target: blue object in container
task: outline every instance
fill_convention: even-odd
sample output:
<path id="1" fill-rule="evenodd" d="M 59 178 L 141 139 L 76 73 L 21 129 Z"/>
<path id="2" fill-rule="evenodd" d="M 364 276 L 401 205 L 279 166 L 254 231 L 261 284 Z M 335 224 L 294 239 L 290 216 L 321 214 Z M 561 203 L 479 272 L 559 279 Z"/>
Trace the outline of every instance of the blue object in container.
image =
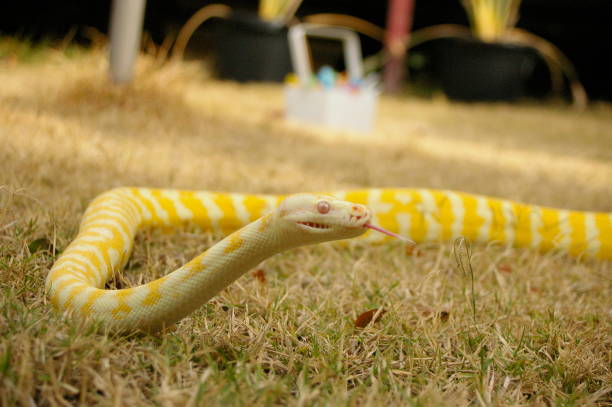
<path id="1" fill-rule="evenodd" d="M 317 76 L 320 83 L 324 88 L 329 89 L 333 88 L 335 86 L 336 78 L 336 73 L 332 67 L 328 66 L 322 66 L 319 71 Z"/>

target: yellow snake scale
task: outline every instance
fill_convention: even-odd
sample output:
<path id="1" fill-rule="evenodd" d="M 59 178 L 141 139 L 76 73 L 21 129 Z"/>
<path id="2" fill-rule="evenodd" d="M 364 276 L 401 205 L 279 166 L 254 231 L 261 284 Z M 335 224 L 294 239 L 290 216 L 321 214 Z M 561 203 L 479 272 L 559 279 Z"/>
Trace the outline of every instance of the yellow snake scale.
<path id="1" fill-rule="evenodd" d="M 100 195 L 88 207 L 83 217 L 78 235 L 57 260 L 48 274 L 46 288 L 54 308 L 80 316 L 100 319 L 121 330 L 156 330 L 166 327 L 190 313 L 249 269 L 272 254 L 300 244 L 289 244 L 285 247 L 266 248 L 256 237 L 265 229 L 268 217 L 264 216 L 276 208 L 284 197 L 272 195 L 250 195 L 140 188 L 116 188 Z M 411 238 L 418 243 L 447 241 L 462 236 L 476 242 L 494 242 L 544 251 L 561 250 L 571 255 L 611 260 L 612 256 L 612 213 L 583 212 L 542 207 L 446 190 L 410 189 L 365 189 L 332 193 L 335 198 L 368 206 L 372 215 L 372 223 Z M 117 290 L 104 290 L 105 282 L 124 266 L 130 256 L 135 235 L 139 228 L 154 226 L 178 226 L 187 223 L 196 224 L 203 229 L 230 234 L 225 239 L 177 270 L 149 283 L 137 287 Z M 362 237 L 369 241 L 380 242 L 389 237 L 369 231 Z"/>

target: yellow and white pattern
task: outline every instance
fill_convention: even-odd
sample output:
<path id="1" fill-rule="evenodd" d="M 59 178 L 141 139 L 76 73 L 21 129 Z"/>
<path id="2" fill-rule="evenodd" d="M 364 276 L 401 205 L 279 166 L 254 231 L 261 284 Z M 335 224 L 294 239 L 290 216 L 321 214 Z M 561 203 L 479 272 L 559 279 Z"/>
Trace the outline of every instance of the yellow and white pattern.
<path id="1" fill-rule="evenodd" d="M 275 221 L 276 213 L 290 211 L 278 208 L 285 197 L 270 195 L 249 195 L 140 188 L 118 188 L 98 196 L 86 210 L 77 236 L 52 267 L 47 279 L 47 290 L 54 306 L 84 317 L 89 316 L 102 320 L 119 329 L 158 330 L 184 317 L 265 258 L 289 248 L 323 241 L 354 237 L 365 232 L 364 228 L 341 235 L 320 236 L 312 239 L 285 230 Z M 342 201 L 334 202 L 342 216 L 357 209 L 362 213 L 369 208 L 367 220 L 393 232 L 409 237 L 418 243 L 446 241 L 462 236 L 478 242 L 496 242 L 543 251 L 562 250 L 571 255 L 611 260 L 612 256 L 612 213 L 583 212 L 548 208 L 451 191 L 418 189 L 366 189 L 336 192 L 331 194 Z M 157 280 L 137 287 L 118 290 L 103 290 L 105 282 L 124 266 L 130 255 L 138 228 L 154 226 L 171 227 L 192 222 L 203 229 L 230 234 L 227 238 L 173 272 Z M 363 236 L 367 241 L 382 242 L 389 237 L 369 231 Z M 315 195 L 304 195 L 305 199 L 320 199 Z"/>

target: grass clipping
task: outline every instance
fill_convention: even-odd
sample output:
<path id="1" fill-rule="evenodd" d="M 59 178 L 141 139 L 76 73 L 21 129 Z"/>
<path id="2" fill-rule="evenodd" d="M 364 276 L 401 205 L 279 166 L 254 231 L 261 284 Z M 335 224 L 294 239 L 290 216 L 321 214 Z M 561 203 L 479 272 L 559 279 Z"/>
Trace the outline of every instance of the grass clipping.
<path id="1" fill-rule="evenodd" d="M 270 259 L 233 284 L 167 334 L 129 337 L 112 335 L 52 312 L 44 294 L 44 278 L 57 255 L 73 239 L 86 204 L 97 194 L 114 186 L 125 185 L 279 193 L 375 186 L 449 188 L 577 209 L 610 210 L 611 137 L 610 106 L 598 105 L 579 113 L 560 106 L 450 104 L 444 100 L 382 99 L 376 132 L 368 137 L 284 123 L 282 116 L 282 89 L 277 86 L 214 82 L 198 67 L 183 63 L 158 66 L 153 58 L 141 59 L 136 81 L 125 89 L 107 84 L 104 52 L 86 52 L 71 56 L 51 51 L 33 63 L 10 57 L 0 61 L 0 299 L 0 405 L 157 405 L 170 406 L 274 404 L 279 405 L 609 405 L 611 387 L 610 264 L 577 261 L 560 254 L 547 255 L 495 245 L 470 247 L 467 241 L 407 248 L 398 242 L 374 247 L 354 242 L 345 247 L 327 245 L 293 250 Z M 129 266 L 109 286 L 116 288 L 140 284 L 167 273 L 214 243 L 217 237 L 186 227 L 174 235 L 156 229 L 139 234 Z"/>

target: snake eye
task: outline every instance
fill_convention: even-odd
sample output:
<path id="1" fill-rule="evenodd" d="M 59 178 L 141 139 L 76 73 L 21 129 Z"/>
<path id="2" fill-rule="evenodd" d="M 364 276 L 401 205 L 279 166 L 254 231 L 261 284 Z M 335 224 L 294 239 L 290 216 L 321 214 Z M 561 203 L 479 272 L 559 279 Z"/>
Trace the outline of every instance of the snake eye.
<path id="1" fill-rule="evenodd" d="M 329 202 L 325 201 L 319 201 L 317 204 L 317 208 L 318 212 L 322 214 L 326 214 L 330 211 L 331 207 Z"/>

